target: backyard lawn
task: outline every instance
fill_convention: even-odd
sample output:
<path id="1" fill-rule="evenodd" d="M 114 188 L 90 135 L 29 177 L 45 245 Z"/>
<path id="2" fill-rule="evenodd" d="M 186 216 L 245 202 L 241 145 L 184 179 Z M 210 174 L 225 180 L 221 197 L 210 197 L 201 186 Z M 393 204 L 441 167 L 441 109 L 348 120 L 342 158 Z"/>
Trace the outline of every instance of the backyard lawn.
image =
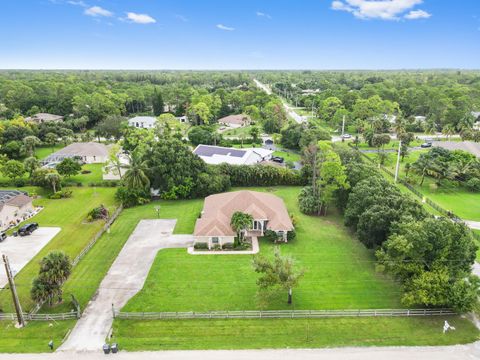
<path id="1" fill-rule="evenodd" d="M 87 185 L 90 183 L 98 183 L 103 181 L 103 172 L 102 167 L 103 169 L 104 164 L 94 163 L 96 164 L 86 164 L 82 166 L 82 171 L 86 170 L 91 172 L 83 174 L 81 173 L 71 177 L 68 181 L 75 183 L 82 183 L 83 185 Z"/>
<path id="2" fill-rule="evenodd" d="M 83 187 L 81 188 L 72 188 L 73 192 L 72 198 L 66 199 L 52 200 L 45 198 L 36 199 L 33 204 L 46 207 L 30 221 L 39 222 L 39 226 L 56 226 L 61 227 L 61 231 L 17 274 L 15 278 L 20 299 L 24 310 L 29 311 L 33 305 L 30 295 L 30 289 L 33 278 L 38 274 L 38 262 L 52 250 L 62 250 L 73 259 L 81 251 L 101 228 L 103 223 L 98 221 L 89 224 L 85 221 L 87 214 L 91 209 L 102 204 L 113 211 L 115 203 L 114 198 L 115 188 L 97 188 Z M 6 312 L 12 312 L 13 308 L 9 290 L 1 290 L 0 295 L 0 307 Z M 69 284 L 73 281 L 84 266 L 88 265 L 86 260 L 85 263 L 75 268 L 71 277 L 67 282 L 64 291 L 67 304 L 70 291 Z M 88 277 L 97 277 L 95 266 L 89 269 Z M 39 194 L 44 195 L 42 189 L 35 189 Z M 83 284 L 77 286 L 82 289 Z M 27 191 L 33 188 L 26 188 Z"/>
<path id="3" fill-rule="evenodd" d="M 263 319 L 195 320 L 147 321 L 115 320 L 113 332 L 114 336 L 113 341 L 118 342 L 121 348 L 129 351 L 144 350 L 231 349 L 292 348 L 307 348 L 353 346 L 389 346 L 448 345 L 474 342 L 479 339 L 479 332 L 472 323 L 459 317 L 418 317 L 416 318 L 336 318 L 314 319 Z M 442 328 L 446 319 L 457 330 L 442 334 Z"/>
<path id="4" fill-rule="evenodd" d="M 63 144 L 58 144 L 54 146 L 45 146 L 37 147 L 35 151 L 35 155 L 37 159 L 41 160 L 47 157 L 53 153 L 65 147 L 65 145 Z"/>

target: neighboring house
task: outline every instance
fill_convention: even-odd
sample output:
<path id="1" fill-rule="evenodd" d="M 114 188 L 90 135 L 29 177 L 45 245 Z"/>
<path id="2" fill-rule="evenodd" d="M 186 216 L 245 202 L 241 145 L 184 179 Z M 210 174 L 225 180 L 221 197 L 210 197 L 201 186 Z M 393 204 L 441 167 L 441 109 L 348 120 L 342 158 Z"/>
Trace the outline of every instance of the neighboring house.
<path id="1" fill-rule="evenodd" d="M 426 116 L 414 116 L 414 119 L 416 122 L 423 123 L 426 121 Z"/>
<path id="2" fill-rule="evenodd" d="M 32 122 L 38 124 L 42 123 L 59 122 L 63 121 L 64 117 L 63 116 L 46 113 L 37 113 L 37 114 L 30 116 L 32 117 L 28 117 L 24 120 L 27 122 Z"/>
<path id="3" fill-rule="evenodd" d="M 182 123 L 189 123 L 188 117 L 185 114 L 184 116 L 180 116 L 176 117 L 177 120 Z"/>
<path id="4" fill-rule="evenodd" d="M 480 130 L 480 112 L 476 112 L 472 111 L 471 113 L 475 120 L 474 124 L 473 125 L 473 129 L 476 130 Z"/>
<path id="5" fill-rule="evenodd" d="M 284 202 L 281 198 L 271 194 L 246 190 L 230 192 L 208 196 L 205 200 L 201 216 L 196 222 L 194 232 L 194 243 L 207 243 L 209 248 L 216 245 L 222 246 L 227 243 L 233 243 L 236 233 L 232 228 L 230 224 L 232 215 L 237 211 L 249 214 L 253 217 L 253 222 L 250 230 L 245 233 L 247 239 L 253 237 L 263 236 L 266 230 L 271 230 L 277 233 L 279 237 L 286 241 L 288 231 L 295 230 Z"/>
<path id="6" fill-rule="evenodd" d="M 105 144 L 94 142 L 90 142 L 86 143 L 73 143 L 58 151 L 52 154 L 43 160 L 42 161 L 43 164 L 54 164 L 60 162 L 66 158 L 75 158 L 83 162 L 88 164 L 93 163 L 103 163 L 107 162 L 109 154 L 109 148 Z"/>
<path id="7" fill-rule="evenodd" d="M 192 151 L 208 164 L 212 164 L 213 165 L 225 163 L 233 165 L 253 165 L 261 162 L 270 160 L 274 151 L 262 148 L 250 148 L 240 149 L 206 145 L 199 145 Z"/>
<path id="8" fill-rule="evenodd" d="M 0 190 L 0 229 L 4 230 L 12 226 L 16 225 L 23 220 L 29 217 L 34 211 L 34 207 L 32 203 L 32 199 L 23 192 L 15 190 Z"/>
<path id="9" fill-rule="evenodd" d="M 218 119 L 218 123 L 227 126 L 235 128 L 242 127 L 250 124 L 251 120 L 249 116 L 244 114 L 239 114 L 237 115 L 231 115 Z"/>
<path id="10" fill-rule="evenodd" d="M 128 122 L 129 126 L 135 127 L 138 128 L 145 128 L 149 129 L 150 128 L 154 128 L 157 121 L 158 120 L 154 117 L 148 116 L 136 116 L 136 117 L 129 119 Z"/>

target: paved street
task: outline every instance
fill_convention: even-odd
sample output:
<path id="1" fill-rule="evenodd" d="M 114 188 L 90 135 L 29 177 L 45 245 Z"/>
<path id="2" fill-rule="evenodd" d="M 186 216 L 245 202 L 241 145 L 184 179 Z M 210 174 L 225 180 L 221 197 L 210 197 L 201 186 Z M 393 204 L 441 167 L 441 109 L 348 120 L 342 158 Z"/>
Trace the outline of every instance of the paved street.
<path id="1" fill-rule="evenodd" d="M 480 342 L 474 344 L 443 347 L 382 347 L 315 349 L 309 349 L 255 350 L 242 350 L 232 351 L 228 350 L 206 351 L 170 351 L 148 352 L 120 352 L 109 356 L 119 360 L 208 360 L 291 360 L 387 360 L 469 360 L 480 359 Z M 0 354 L 0 360 L 83 360 L 105 359 L 105 354 L 98 352 L 64 352 L 49 354 Z"/>
<path id="2" fill-rule="evenodd" d="M 77 323 L 69 337 L 58 351 L 99 351 L 104 343 L 113 322 L 112 309 L 112 303 L 118 309 L 124 306 L 136 293 L 142 289 L 152 264 L 158 251 L 164 248 L 174 248 L 187 247 L 193 244 L 193 237 L 189 235 L 171 235 L 177 220 L 141 220 L 129 238 L 103 280 L 96 294 L 85 310 L 81 318 Z"/>
<path id="3" fill-rule="evenodd" d="M 3 254 L 7 255 L 11 266 L 12 272 L 15 274 L 19 272 L 44 246 L 58 234 L 61 228 L 57 227 L 40 227 L 31 234 L 32 235 L 22 237 L 18 236 L 18 237 L 9 236 L 2 242 L 0 242 L 0 255 Z M 0 266 L 0 288 L 4 287 L 8 282 L 8 281 L 3 264 L 2 260 Z"/>

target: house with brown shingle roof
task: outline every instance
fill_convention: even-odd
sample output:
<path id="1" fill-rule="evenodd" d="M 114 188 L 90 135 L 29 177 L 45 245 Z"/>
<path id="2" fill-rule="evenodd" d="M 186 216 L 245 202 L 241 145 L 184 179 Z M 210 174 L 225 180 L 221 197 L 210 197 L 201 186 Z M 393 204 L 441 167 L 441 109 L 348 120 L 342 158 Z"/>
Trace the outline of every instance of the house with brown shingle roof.
<path id="1" fill-rule="evenodd" d="M 271 230 L 275 232 L 286 241 L 288 232 L 294 230 L 293 225 L 284 202 L 281 198 L 271 194 L 246 190 L 224 193 L 209 196 L 205 198 L 204 207 L 200 217 L 196 222 L 194 233 L 195 243 L 207 243 L 209 248 L 216 245 L 222 246 L 227 243 L 234 243 L 234 239 L 237 234 L 232 228 L 230 224 L 232 215 L 238 211 L 250 214 L 254 219 L 250 230 L 246 232 L 246 237 L 259 236 L 263 236 L 266 230 Z"/>
<path id="2" fill-rule="evenodd" d="M 38 113 L 33 115 L 30 117 L 28 117 L 24 120 L 27 122 L 32 122 L 37 124 L 55 122 L 59 122 L 63 121 L 64 117 L 59 115 L 52 114 L 46 113 Z"/>
<path id="3" fill-rule="evenodd" d="M 231 115 L 218 119 L 218 123 L 224 125 L 235 128 L 244 126 L 249 125 L 251 120 L 249 116 L 244 114 L 238 114 L 236 115 Z"/>
<path id="4" fill-rule="evenodd" d="M 32 203 L 32 199 L 23 192 L 16 190 L 0 190 L 0 229 L 4 230 L 8 228 L 12 225 L 17 225 L 21 221 L 29 217 L 34 211 L 34 207 Z"/>

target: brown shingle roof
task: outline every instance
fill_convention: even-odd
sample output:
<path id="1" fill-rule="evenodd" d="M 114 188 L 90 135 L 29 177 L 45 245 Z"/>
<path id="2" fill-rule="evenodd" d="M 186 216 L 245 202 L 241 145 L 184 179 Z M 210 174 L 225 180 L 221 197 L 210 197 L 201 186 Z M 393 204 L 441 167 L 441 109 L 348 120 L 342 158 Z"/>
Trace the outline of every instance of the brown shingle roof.
<path id="1" fill-rule="evenodd" d="M 240 191 L 219 194 L 208 196 L 205 200 L 202 216 L 196 223 L 194 233 L 195 236 L 234 236 L 235 232 L 230 225 L 231 217 L 235 211 L 241 211 L 252 215 L 254 219 L 263 220 L 268 220 L 267 225 L 268 229 L 276 231 L 289 231 L 293 229 L 293 225 L 284 203 L 282 199 L 274 195 L 260 192 L 244 190 Z"/>
<path id="2" fill-rule="evenodd" d="M 12 198 L 5 203 L 8 205 L 19 207 L 22 207 L 32 202 L 32 199 L 28 196 L 24 194 L 20 194 Z"/>

